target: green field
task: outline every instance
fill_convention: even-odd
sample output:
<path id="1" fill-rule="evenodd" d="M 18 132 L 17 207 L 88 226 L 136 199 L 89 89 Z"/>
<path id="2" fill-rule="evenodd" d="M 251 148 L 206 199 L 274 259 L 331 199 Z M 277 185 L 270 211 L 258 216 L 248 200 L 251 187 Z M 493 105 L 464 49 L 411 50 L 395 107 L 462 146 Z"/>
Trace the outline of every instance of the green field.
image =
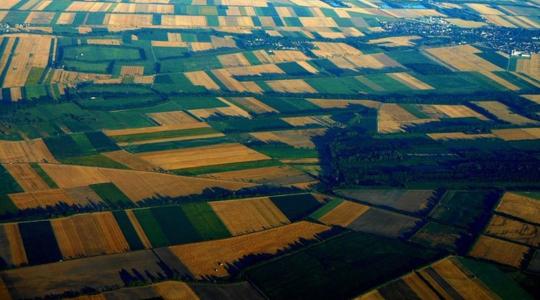
<path id="1" fill-rule="evenodd" d="M 423 248 L 419 248 L 399 241 L 382 238 L 373 235 L 361 233 L 348 233 L 298 252 L 247 270 L 244 275 L 269 297 L 273 299 L 312 298 L 351 298 L 372 287 L 408 272 L 412 269 L 435 260 L 438 256 L 437 252 Z M 371 272 L 365 272 L 368 268 Z"/>

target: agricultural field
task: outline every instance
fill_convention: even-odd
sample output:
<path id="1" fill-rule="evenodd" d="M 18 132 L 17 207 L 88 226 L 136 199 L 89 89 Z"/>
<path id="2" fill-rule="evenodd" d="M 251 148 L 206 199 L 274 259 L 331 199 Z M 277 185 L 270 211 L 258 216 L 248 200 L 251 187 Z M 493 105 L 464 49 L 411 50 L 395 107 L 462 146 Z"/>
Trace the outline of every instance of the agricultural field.
<path id="1" fill-rule="evenodd" d="M 0 299 L 434 299 L 540 299 L 540 2 L 531 1 L 257 0 L 0 0 Z"/>

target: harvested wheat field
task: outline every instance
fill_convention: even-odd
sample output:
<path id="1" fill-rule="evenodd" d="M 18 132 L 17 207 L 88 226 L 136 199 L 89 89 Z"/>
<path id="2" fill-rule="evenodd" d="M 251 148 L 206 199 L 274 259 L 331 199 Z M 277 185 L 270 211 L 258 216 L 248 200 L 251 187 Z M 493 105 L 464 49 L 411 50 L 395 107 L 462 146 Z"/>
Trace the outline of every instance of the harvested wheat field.
<path id="1" fill-rule="evenodd" d="M 129 251 L 129 246 L 111 211 L 101 213 L 83 214 L 65 218 L 53 219 L 50 221 L 61 252 L 64 259 L 70 259 L 74 258 L 125 252 Z"/>
<path id="2" fill-rule="evenodd" d="M 404 283 L 417 295 L 422 299 L 434 299 L 438 297 L 433 290 L 426 284 L 424 280 L 421 279 L 417 273 L 411 273 L 406 275 L 401 278 Z"/>
<path id="3" fill-rule="evenodd" d="M 133 170 L 146 171 L 155 171 L 159 169 L 158 167 L 142 159 L 135 155 L 124 150 L 119 150 L 117 151 L 103 153 L 105 156 L 119 163 L 128 167 Z"/>
<path id="4" fill-rule="evenodd" d="M 145 160 L 164 169 L 169 170 L 190 168 L 215 165 L 243 162 L 263 160 L 270 158 L 241 144 L 230 143 L 232 144 L 223 144 L 182 149 L 152 152 L 138 154 L 139 157 Z"/>
<path id="5" fill-rule="evenodd" d="M 429 90 L 434 89 L 433 87 L 421 81 L 409 74 L 405 72 L 401 72 L 397 73 L 390 73 L 389 76 L 395 79 L 413 89 L 420 90 Z"/>
<path id="6" fill-rule="evenodd" d="M 388 133 L 404 131 L 404 127 L 409 125 L 425 123 L 435 120 L 433 119 L 420 119 L 410 113 L 398 104 L 383 104 L 378 112 L 378 132 L 383 133 Z"/>
<path id="7" fill-rule="evenodd" d="M 254 199 L 231 200 L 225 201 L 218 201 L 209 203 L 212 208 L 225 225 L 232 235 L 239 235 L 267 229 L 283 225 L 290 223 L 286 216 L 281 212 L 269 198 L 256 198 Z"/>
<path id="8" fill-rule="evenodd" d="M 540 246 L 540 226 L 529 224 L 498 215 L 494 215 L 491 220 L 485 231 L 486 234 L 498 237 L 502 239 L 509 240 L 524 244 L 535 247 Z"/>
<path id="9" fill-rule="evenodd" d="M 427 113 L 435 117 L 444 118 L 466 118 L 468 117 L 477 118 L 481 120 L 489 120 L 485 116 L 479 113 L 464 105 L 421 105 L 422 110 Z"/>
<path id="10" fill-rule="evenodd" d="M 446 20 L 450 23 L 459 27 L 466 28 L 479 28 L 487 25 L 485 22 L 473 21 L 461 19 L 453 18 L 447 18 Z"/>
<path id="11" fill-rule="evenodd" d="M 451 299 L 455 297 L 451 291 L 455 291 L 462 299 L 498 299 L 498 296 L 489 290 L 481 281 L 460 265 L 458 261 L 451 257 L 442 260 L 430 266 L 419 271 L 419 275 L 431 285 L 433 289 L 439 293 L 445 299 Z"/>
<path id="12" fill-rule="evenodd" d="M 368 44 L 377 44 L 381 46 L 388 47 L 396 47 L 413 46 L 415 45 L 414 40 L 421 39 L 421 37 L 419 36 L 396 36 L 394 37 L 388 37 L 376 39 L 369 40 Z"/>
<path id="13" fill-rule="evenodd" d="M 269 106 L 257 99 L 253 97 L 233 97 L 231 98 L 227 98 L 227 100 L 239 106 L 244 108 L 250 113 L 258 114 L 269 113 L 279 113 L 277 110 Z"/>
<path id="14" fill-rule="evenodd" d="M 19 3 L 22 0 L 5 0 L 0 3 L 0 9 L 9 9 Z"/>
<path id="15" fill-rule="evenodd" d="M 221 180 L 248 182 L 263 184 L 294 186 L 301 188 L 317 182 L 315 179 L 301 171 L 288 166 L 272 166 L 270 167 L 256 168 L 241 170 L 230 171 L 200 175 L 201 177 L 210 178 Z"/>
<path id="16" fill-rule="evenodd" d="M 140 76 L 144 75 L 144 66 L 122 66 L 120 71 L 120 75 L 123 76 Z"/>
<path id="17" fill-rule="evenodd" d="M 349 201 L 343 201 L 336 207 L 329 212 L 322 216 L 319 220 L 323 223 L 329 225 L 338 225 L 343 227 L 347 226 L 357 219 L 370 208 L 368 206 L 357 203 Z"/>
<path id="18" fill-rule="evenodd" d="M 191 116 L 185 112 L 181 111 L 167 111 L 169 112 L 149 113 L 148 115 L 153 120 L 162 126 L 171 126 L 188 124 L 195 123 L 199 123 L 199 121 Z"/>
<path id="19" fill-rule="evenodd" d="M 225 69 L 229 74 L 236 76 L 259 76 L 265 74 L 285 74 L 285 72 L 275 64 L 263 64 L 259 65 L 248 66 L 236 67 L 229 67 Z"/>
<path id="20" fill-rule="evenodd" d="M 532 140 L 540 139 L 540 128 L 536 127 L 537 128 L 518 128 L 500 129 L 496 129 L 492 130 L 493 134 L 497 137 L 506 141 Z"/>
<path id="21" fill-rule="evenodd" d="M 36 191 L 13 194 L 8 195 L 18 209 L 44 208 L 48 206 L 55 206 L 60 204 L 75 205 L 83 207 L 90 204 L 96 204 L 102 201 L 98 198 L 92 197 L 72 197 L 69 190 L 59 189 L 52 189 L 48 190 Z"/>
<path id="22" fill-rule="evenodd" d="M 0 258 L 5 262 L 7 266 L 18 266 L 29 263 L 28 262 L 26 254 L 20 232 L 18 227 L 16 223 L 8 223 L 6 224 L 0 225 Z"/>
<path id="23" fill-rule="evenodd" d="M 537 80 L 540 80 L 540 55 L 538 54 L 532 54 L 530 58 L 528 59 L 522 59 L 518 60 L 516 67 L 516 71 L 522 73 L 526 74 L 533 78 Z"/>
<path id="24" fill-rule="evenodd" d="M 277 80 L 265 81 L 266 84 L 271 87 L 273 91 L 283 93 L 317 93 L 317 91 L 306 82 L 301 79 L 286 79 L 284 80 Z"/>
<path id="25" fill-rule="evenodd" d="M 232 54 L 220 55 L 217 57 L 220 63 L 223 67 L 231 67 L 244 66 L 248 66 L 252 65 L 249 62 L 242 53 L 236 53 Z"/>
<path id="26" fill-rule="evenodd" d="M 191 72 L 184 73 L 184 74 L 191 82 L 194 85 L 198 86 L 202 86 L 207 89 L 210 90 L 218 90 L 220 89 L 219 85 L 215 83 L 209 75 L 204 71 L 195 71 Z"/>
<path id="27" fill-rule="evenodd" d="M 233 75 L 226 69 L 215 69 L 217 70 L 212 70 L 212 73 L 216 76 L 219 81 L 221 81 L 226 88 L 232 91 L 240 92 L 244 92 L 247 90 L 243 83 L 233 78 Z"/>
<path id="28" fill-rule="evenodd" d="M 67 165 L 45 164 L 40 165 L 57 184 L 60 188 L 71 188 L 100 183 L 112 182 L 129 198 L 133 201 L 139 201 L 153 197 L 164 196 L 175 197 L 199 194 L 206 188 L 218 187 L 231 190 L 236 190 L 247 187 L 254 186 L 254 184 L 239 182 L 223 181 L 212 179 L 197 178 L 142 171 L 124 170 L 89 167 Z"/>
<path id="29" fill-rule="evenodd" d="M 0 163 L 12 163 L 35 162 L 49 162 L 53 163 L 57 161 L 50 152 L 44 142 L 40 138 L 35 140 L 25 141 L 0 141 Z"/>
<path id="30" fill-rule="evenodd" d="M 502 69 L 475 54 L 482 52 L 471 45 L 458 45 L 460 46 L 455 46 L 436 48 L 431 48 L 425 49 L 425 52 L 440 61 L 444 64 L 461 71 L 473 71 L 486 72 L 499 71 Z"/>
<path id="31" fill-rule="evenodd" d="M 318 128 L 314 129 L 294 130 L 273 131 L 265 132 L 254 132 L 249 134 L 259 140 L 265 142 L 279 142 L 287 144 L 296 148 L 314 148 L 316 145 L 312 142 L 312 138 L 316 136 L 321 136 L 326 132 L 326 128 Z"/>
<path id="32" fill-rule="evenodd" d="M 435 140 L 461 140 L 459 139 L 466 140 L 474 139 L 489 138 L 496 138 L 498 137 L 494 134 L 489 133 L 481 134 L 472 134 L 461 132 L 449 132 L 445 133 L 431 133 L 427 134 L 429 137 Z"/>
<path id="33" fill-rule="evenodd" d="M 247 255 L 258 254 L 273 254 L 282 249 L 286 248 L 291 244 L 296 242 L 300 239 L 315 239 L 316 235 L 329 229 L 329 227 L 322 225 L 303 221 L 291 224 L 260 232 L 219 240 L 168 247 L 172 251 L 196 278 L 201 278 L 206 275 L 211 276 L 224 277 L 228 275 L 227 267 Z"/>
<path id="34" fill-rule="evenodd" d="M 33 168 L 28 164 L 4 164 L 3 166 L 11 175 L 23 189 L 24 191 L 29 192 L 34 191 L 45 190 L 49 188 L 47 184 Z"/>
<path id="35" fill-rule="evenodd" d="M 288 117 L 280 118 L 284 121 L 293 126 L 297 127 L 301 127 L 309 125 L 318 125 L 326 127 L 330 127 L 334 125 L 336 122 L 332 119 L 331 115 L 323 115 L 321 116 L 315 116 L 293 117 Z"/>
<path id="36" fill-rule="evenodd" d="M 188 110 L 191 114 L 201 119 L 205 119 L 209 118 L 214 115 L 236 116 L 241 117 L 247 118 L 251 118 L 251 115 L 246 111 L 233 103 L 222 97 L 218 97 L 219 100 L 227 105 L 227 107 L 223 107 L 204 109 L 198 109 Z"/>
<path id="37" fill-rule="evenodd" d="M 357 56 L 362 55 L 361 51 L 345 43 L 321 42 L 312 42 L 316 49 L 312 50 L 313 53 L 319 57 L 328 58 L 339 56 Z"/>
<path id="38" fill-rule="evenodd" d="M 378 109 L 382 105 L 381 102 L 370 100 L 359 100 L 337 99 L 319 99 L 309 98 L 308 101 L 320 107 L 325 109 L 340 108 L 346 108 L 351 105 L 360 105 L 372 108 Z"/>
<path id="39" fill-rule="evenodd" d="M 499 204 L 496 209 L 496 211 L 504 214 L 513 216 L 531 223 L 540 224 L 540 201 L 524 193 L 520 193 L 506 192 L 503 196 Z"/>
<path id="40" fill-rule="evenodd" d="M 494 261 L 501 264 L 508 265 L 518 268 L 520 267 L 525 255 L 529 251 L 529 247 L 514 243 L 482 235 L 477 241 L 468 255 L 478 258 Z"/>
<path id="41" fill-rule="evenodd" d="M 32 299 L 43 295 L 60 294 L 70 291 L 80 292 L 89 288 L 99 290 L 124 287 L 125 283 L 120 275 L 121 270 L 126 270 L 131 276 L 135 276 L 134 271 L 138 272 L 146 280 L 150 281 L 150 278 L 159 278 L 158 274 L 163 274 L 163 269 L 157 262 L 157 258 L 150 250 L 145 250 L 111 255 L 104 255 L 34 266 L 3 271 L 0 275 L 5 281 L 7 288 L 14 299 Z M 170 265 L 174 270 L 182 266 Z"/>
<path id="42" fill-rule="evenodd" d="M 7 72 L 3 83 L 3 87 L 20 87 L 24 86 L 29 75 L 32 69 L 35 68 L 45 69 L 48 65 L 51 46 L 53 39 L 49 36 L 44 35 L 40 36 L 36 35 L 28 35 L 26 36 L 21 36 L 14 52 Z"/>

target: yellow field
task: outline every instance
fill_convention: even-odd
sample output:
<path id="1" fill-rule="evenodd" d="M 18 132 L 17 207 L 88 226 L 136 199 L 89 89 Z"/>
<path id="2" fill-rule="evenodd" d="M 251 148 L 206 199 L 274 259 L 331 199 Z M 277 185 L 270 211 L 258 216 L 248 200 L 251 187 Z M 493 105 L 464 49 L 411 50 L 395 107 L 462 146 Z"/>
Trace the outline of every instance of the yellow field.
<path id="1" fill-rule="evenodd" d="M 32 191 L 36 191 L 49 189 L 49 187 L 37 173 L 29 164 L 3 164 L 4 167 L 24 190 L 28 192 Z"/>
<path id="2" fill-rule="evenodd" d="M 367 44 L 377 44 L 386 47 L 398 47 L 409 46 L 413 46 L 416 44 L 412 41 L 422 38 L 418 36 L 397 36 L 395 37 L 388 37 L 376 39 L 369 40 Z"/>
<path id="3" fill-rule="evenodd" d="M 403 83 L 413 89 L 420 90 L 428 90 L 433 89 L 433 87 L 421 81 L 409 74 L 405 72 L 401 72 L 397 73 L 390 73 L 389 76 Z"/>
<path id="4" fill-rule="evenodd" d="M 509 265 L 514 267 L 519 268 L 523 259 L 525 254 L 529 251 L 528 247 L 518 244 L 505 241 L 482 235 L 478 240 L 469 254 L 471 256 L 497 262 L 501 264 Z"/>
<path id="5" fill-rule="evenodd" d="M 120 72 L 121 76 L 142 76 L 144 73 L 144 66 L 122 66 Z"/>
<path id="6" fill-rule="evenodd" d="M 452 299 L 453 295 L 448 292 L 448 287 L 441 283 L 441 281 L 437 278 L 441 277 L 454 290 L 464 299 L 497 299 L 498 297 L 494 294 L 478 279 L 467 271 L 465 271 L 461 265 L 452 258 L 446 258 L 434 264 L 427 268 L 423 269 L 419 272 L 420 276 L 424 278 L 432 287 L 436 291 L 445 299 Z M 431 272 L 427 272 L 428 268 Z"/>
<path id="7" fill-rule="evenodd" d="M 470 139 L 489 138 L 497 138 L 497 136 L 493 134 L 489 133 L 479 134 L 472 134 L 461 132 L 448 132 L 446 133 L 431 133 L 427 134 L 429 137 L 435 140 L 457 140 L 462 139 L 466 140 Z"/>
<path id="8" fill-rule="evenodd" d="M 474 104 L 488 111 L 494 115 L 501 120 L 514 124 L 519 125 L 536 124 L 539 122 L 527 118 L 511 111 L 509 107 L 504 104 L 497 101 L 473 101 Z"/>
<path id="9" fill-rule="evenodd" d="M 247 112 L 239 107 L 235 105 L 230 105 L 232 106 L 214 108 L 204 109 L 197 109 L 189 110 L 190 114 L 191 114 L 201 119 L 207 119 L 213 116 L 218 115 L 242 117 L 247 118 L 251 118 L 251 115 Z"/>
<path id="10" fill-rule="evenodd" d="M 474 54 L 482 52 L 470 45 L 458 45 L 460 46 L 455 46 L 436 48 L 431 48 L 425 49 L 425 52 L 434 57 L 443 63 L 461 71 L 499 71 L 502 69 Z"/>
<path id="11" fill-rule="evenodd" d="M 308 125 L 319 125 L 327 127 L 329 127 L 337 123 L 333 120 L 332 120 L 330 115 L 324 115 L 322 116 L 315 116 L 293 117 L 288 117 L 280 118 L 284 121 L 293 126 L 298 127 L 302 127 Z"/>
<path id="12" fill-rule="evenodd" d="M 317 48 L 311 51 L 316 55 L 320 57 L 329 58 L 339 56 L 358 56 L 363 55 L 361 51 L 349 45 L 344 43 L 322 42 L 313 42 L 313 45 Z"/>
<path id="13" fill-rule="evenodd" d="M 266 84 L 272 88 L 275 92 L 288 93 L 317 93 L 317 91 L 302 79 L 288 79 L 284 80 L 278 80 L 266 81 Z"/>
<path id="14" fill-rule="evenodd" d="M 125 28 L 148 27 L 152 26 L 152 15 L 125 14 L 120 14 L 117 13 L 113 14 L 107 14 L 104 19 L 103 24 L 109 26 L 110 29 L 115 30 L 114 28 L 117 27 L 121 30 Z"/>
<path id="15" fill-rule="evenodd" d="M 455 118 L 466 118 L 470 117 L 473 118 L 477 118 L 481 120 L 488 120 L 486 117 L 479 113 L 464 105 L 422 105 L 422 110 L 427 113 L 431 115 L 436 115 L 441 114 L 440 117 Z"/>
<path id="16" fill-rule="evenodd" d="M 56 162 L 56 160 L 50 152 L 44 142 L 40 138 L 35 140 L 25 141 L 0 141 L 0 162 L 3 163 L 32 162 Z"/>
<path id="17" fill-rule="evenodd" d="M 212 70 L 212 72 L 218 79 L 220 81 L 230 90 L 239 92 L 243 92 L 247 91 L 246 87 L 240 82 L 233 78 L 233 76 L 228 70 L 224 69 L 218 69 L 216 70 Z"/>
<path id="18" fill-rule="evenodd" d="M 171 15 L 161 15 L 161 25 L 168 27 L 184 27 L 188 28 L 199 27 L 207 27 L 207 22 L 205 16 L 191 16 Z"/>
<path id="19" fill-rule="evenodd" d="M 290 223 L 286 216 L 279 210 L 269 198 L 259 198 L 255 199 L 232 200 L 224 201 L 209 202 L 211 207 L 225 225 L 232 235 L 239 235 L 263 230 L 283 225 Z"/>
<path id="20" fill-rule="evenodd" d="M 19 0 L 4 0 L 0 2 L 0 9 L 9 9 L 21 1 Z"/>
<path id="21" fill-rule="evenodd" d="M 190 287 L 189 285 L 183 282 L 171 281 L 161 282 L 154 285 L 152 287 L 153 290 L 164 299 L 177 299 L 196 300 L 200 299 Z"/>
<path id="22" fill-rule="evenodd" d="M 532 54 L 530 58 L 528 59 L 520 59 L 517 61 L 516 70 L 518 72 L 526 74 L 533 78 L 537 80 L 540 80 L 540 54 Z"/>
<path id="23" fill-rule="evenodd" d="M 504 15 L 504 13 L 486 4 L 474 3 L 470 3 L 466 5 L 478 12 L 479 14 L 484 15 Z"/>
<path id="24" fill-rule="evenodd" d="M 108 80 L 112 78 L 112 75 L 107 74 L 84 73 L 62 70 L 57 69 L 52 71 L 51 83 L 58 83 L 66 86 L 73 87 L 82 82 L 97 82 L 103 80 Z"/>
<path id="25" fill-rule="evenodd" d="M 492 130 L 493 134 L 497 137 L 507 141 L 527 140 L 531 140 L 540 139 L 540 130 L 539 126 L 534 128 L 520 128 L 500 129 L 496 129 Z"/>
<path id="26" fill-rule="evenodd" d="M 223 277 L 229 274 L 225 267 L 230 264 L 247 255 L 254 254 L 273 254 L 280 250 L 301 239 L 313 239 L 316 235 L 329 229 L 329 227 L 323 225 L 303 221 L 291 224 L 260 232 L 225 239 L 170 247 L 170 249 L 182 262 L 196 278 L 201 278 L 206 275 L 212 276 Z"/>
<path id="27" fill-rule="evenodd" d="M 18 266 L 29 263 L 28 261 L 19 229 L 16 223 L 7 223 L 0 226 L 0 256 L 5 262 L 9 266 Z"/>
<path id="28" fill-rule="evenodd" d="M 299 19 L 303 26 L 306 27 L 338 27 L 338 26 L 333 19 L 334 18 L 326 17 L 300 17 Z"/>
<path id="29" fill-rule="evenodd" d="M 259 65 L 250 66 L 234 67 L 229 67 L 225 70 L 232 75 L 237 76 L 252 76 L 266 74 L 282 74 L 286 73 L 277 66 L 278 65 L 272 64 L 263 64 Z"/>
<path id="30" fill-rule="evenodd" d="M 45 69 L 49 60 L 49 54 L 53 38 L 45 35 L 28 35 L 19 37 L 19 42 L 12 56 L 12 59 L 7 72 L 3 83 L 3 87 L 20 87 L 24 86 L 32 68 L 38 68 Z"/>
<path id="31" fill-rule="evenodd" d="M 35 24 L 40 25 L 50 25 L 55 16 L 55 12 L 43 12 L 33 11 L 35 12 L 30 12 L 30 13 L 25 21 L 27 23 Z"/>
<path id="32" fill-rule="evenodd" d="M 397 104 L 383 104 L 378 112 L 378 132 L 383 133 L 388 133 L 395 132 L 404 131 L 403 127 L 407 125 L 418 124 L 433 121 L 433 119 L 420 119 L 413 115 Z"/>
<path id="33" fill-rule="evenodd" d="M 412 289 L 416 295 L 417 295 L 422 299 L 433 299 L 437 298 L 437 294 L 433 291 L 417 273 L 411 273 L 402 277 L 402 281 L 406 283 L 408 287 Z"/>
<path id="34" fill-rule="evenodd" d="M 364 205 L 357 203 L 349 201 L 343 201 L 343 202 L 320 218 L 318 219 L 323 223 L 329 225 L 338 225 L 343 227 L 347 226 L 357 219 L 369 209 L 369 206 Z"/>
<path id="35" fill-rule="evenodd" d="M 283 62 L 289 62 L 294 61 L 294 62 L 310 60 L 303 52 L 296 50 L 275 50 L 269 53 L 264 50 L 256 50 L 258 51 L 253 51 L 253 53 L 259 61 L 263 64 L 271 64 Z"/>
<path id="36" fill-rule="evenodd" d="M 260 114 L 273 112 L 277 113 L 279 112 L 275 109 L 269 106 L 257 99 L 253 97 L 235 97 L 233 98 L 227 98 L 229 101 L 237 104 L 243 107 L 249 111 L 249 113 Z"/>
<path id="37" fill-rule="evenodd" d="M 337 99 L 315 99 L 311 98 L 307 100 L 316 105 L 320 107 L 325 109 L 338 108 L 345 108 L 351 105 L 360 105 L 376 109 L 379 109 L 382 103 L 376 101 L 370 100 L 359 100 Z"/>
<path id="38" fill-rule="evenodd" d="M 220 88 L 211 78 L 205 71 L 194 71 L 192 72 L 183 73 L 191 82 L 194 85 L 198 86 L 202 86 L 209 90 L 219 90 Z"/>
<path id="39" fill-rule="evenodd" d="M 201 177 L 232 181 L 250 182 L 264 184 L 292 186 L 300 188 L 304 188 L 318 181 L 299 170 L 286 166 L 272 166 L 274 167 L 253 168 L 249 169 L 214 173 L 201 175 Z"/>
<path id="40" fill-rule="evenodd" d="M 2 51 L 4 52 L 0 54 L 0 70 L 4 70 L 8 61 L 9 57 L 11 54 L 15 45 L 16 38 L 5 37 L 0 39 L 3 43 L 5 39 L 7 42 L 4 50 Z"/>
<path id="41" fill-rule="evenodd" d="M 199 147 L 143 153 L 137 155 L 147 161 L 164 169 L 169 170 L 190 168 L 215 165 L 262 160 L 270 159 L 270 158 L 247 147 L 241 144 L 230 143 L 232 144 L 223 144 Z"/>
<path id="42" fill-rule="evenodd" d="M 499 204 L 496 209 L 496 211 L 519 218 L 526 221 L 538 224 L 540 224 L 540 201 L 523 195 L 510 192 L 506 192 L 503 196 Z"/>
<path id="43" fill-rule="evenodd" d="M 450 23 L 459 27 L 466 28 L 478 28 L 488 25 L 484 22 L 473 21 L 460 19 L 452 18 L 447 18 L 446 21 L 448 21 Z"/>
<path id="44" fill-rule="evenodd" d="M 57 183 L 60 188 L 71 188 L 85 186 L 97 183 L 103 183 L 112 182 L 125 194 L 133 201 L 139 201 L 160 195 L 165 196 L 176 197 L 194 194 L 200 194 L 204 189 L 212 187 L 219 187 L 231 190 L 236 190 L 247 187 L 254 186 L 254 184 L 239 182 L 221 181 L 212 179 L 208 179 L 170 175 L 161 173 L 125 170 L 53 164 L 40 164 L 47 174 Z"/>
<path id="45" fill-rule="evenodd" d="M 87 39 L 87 43 L 93 45 L 117 45 L 117 46 L 122 44 L 122 41 L 119 39 Z M 143 68 L 142 65 L 141 67 Z M 122 69 L 124 68 L 123 66 Z"/>
<path id="46" fill-rule="evenodd" d="M 166 126 L 173 125 L 171 126 L 188 124 L 200 122 L 188 114 L 182 111 L 171 111 L 169 112 L 149 113 L 148 115 L 157 123 L 162 126 Z"/>
<path id="47" fill-rule="evenodd" d="M 540 227 L 511 219 L 509 218 L 497 215 L 494 215 L 491 220 L 484 233 L 494 236 L 507 240 L 515 241 L 516 242 L 526 244 L 530 246 L 538 247 L 540 244 Z"/>
<path id="48" fill-rule="evenodd" d="M 233 67 L 244 66 L 248 66 L 252 65 L 249 62 L 242 53 L 235 53 L 233 54 L 220 55 L 219 54 L 218 59 L 220 63 L 223 67 Z"/>
<path id="49" fill-rule="evenodd" d="M 442 17 L 446 16 L 442 14 L 433 9 L 384 9 L 383 11 L 394 17 L 399 18 L 411 18 L 434 17 Z"/>
<path id="50" fill-rule="evenodd" d="M 120 150 L 116 151 L 103 153 L 105 156 L 119 163 L 128 167 L 133 170 L 148 171 L 155 171 L 159 169 L 159 168 L 146 161 L 141 159 L 135 155 L 124 150 Z"/>
<path id="51" fill-rule="evenodd" d="M 13 194 L 10 194 L 9 197 L 13 202 L 17 208 L 22 209 L 37 208 L 39 207 L 44 208 L 48 206 L 54 206 L 63 203 L 69 205 L 77 205 L 84 206 L 90 204 L 89 200 L 81 199 L 74 199 L 65 191 L 61 189 L 52 189 L 50 190 L 46 190 Z"/>
<path id="52" fill-rule="evenodd" d="M 120 228 L 111 212 L 103 212 L 101 213 L 83 214 L 65 218 L 53 219 L 50 221 L 61 252 L 64 259 L 70 259 L 74 258 L 108 254 L 120 253 L 129 251 L 129 246 Z"/>
<path id="53" fill-rule="evenodd" d="M 313 137 L 323 135 L 327 129 L 324 128 L 315 128 L 317 129 L 294 130 L 271 131 L 263 132 L 254 132 L 249 134 L 259 140 L 266 142 L 281 142 L 297 148 L 314 148 L 315 146 L 312 140 Z"/>

